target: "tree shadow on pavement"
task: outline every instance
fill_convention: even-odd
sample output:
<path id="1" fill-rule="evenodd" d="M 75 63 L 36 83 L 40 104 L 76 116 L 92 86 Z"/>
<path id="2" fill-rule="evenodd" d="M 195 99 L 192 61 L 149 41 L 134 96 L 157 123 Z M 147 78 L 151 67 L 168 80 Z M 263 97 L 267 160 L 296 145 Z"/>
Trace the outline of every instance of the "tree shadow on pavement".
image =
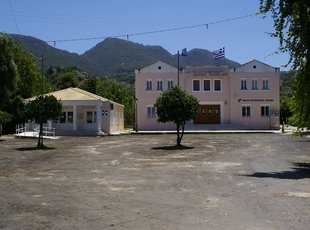
<path id="1" fill-rule="evenodd" d="M 16 148 L 16 150 L 21 151 L 27 151 L 42 150 L 52 150 L 56 148 L 54 148 L 45 146 L 41 148 L 35 147 L 26 147 Z"/>
<path id="2" fill-rule="evenodd" d="M 180 146 L 175 145 L 173 146 L 164 146 L 154 147 L 151 149 L 156 150 L 183 150 L 192 149 L 195 147 L 190 147 L 182 145 Z"/>
<path id="3" fill-rule="evenodd" d="M 249 177 L 266 178 L 285 179 L 291 179 L 296 180 L 310 178 L 310 163 L 293 163 L 292 171 L 272 172 L 267 172 L 269 173 L 263 172 L 256 172 L 252 174 L 244 175 Z"/>

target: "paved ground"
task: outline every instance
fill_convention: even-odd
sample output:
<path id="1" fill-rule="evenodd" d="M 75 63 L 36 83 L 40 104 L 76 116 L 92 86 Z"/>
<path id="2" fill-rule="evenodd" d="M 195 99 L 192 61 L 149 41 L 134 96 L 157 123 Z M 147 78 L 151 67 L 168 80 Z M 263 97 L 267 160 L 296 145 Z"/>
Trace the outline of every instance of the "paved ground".
<path id="1" fill-rule="evenodd" d="M 123 136 L 63 138 L 58 140 L 45 140 L 45 144 L 51 148 L 46 150 L 33 150 L 37 140 L 0 137 L 0 229 L 218 229 L 310 229 L 310 139 L 277 134 L 186 134 L 183 142 L 188 148 L 174 151 L 175 135 L 164 135 L 127 135 Z"/>

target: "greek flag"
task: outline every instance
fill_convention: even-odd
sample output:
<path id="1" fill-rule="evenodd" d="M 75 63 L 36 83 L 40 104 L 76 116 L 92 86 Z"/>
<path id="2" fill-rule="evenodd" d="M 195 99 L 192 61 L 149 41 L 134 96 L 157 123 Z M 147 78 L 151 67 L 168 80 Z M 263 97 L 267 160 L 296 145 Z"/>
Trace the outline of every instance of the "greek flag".
<path id="1" fill-rule="evenodd" d="M 224 58 L 225 56 L 225 47 L 221 48 L 212 52 L 213 55 L 215 59 Z"/>

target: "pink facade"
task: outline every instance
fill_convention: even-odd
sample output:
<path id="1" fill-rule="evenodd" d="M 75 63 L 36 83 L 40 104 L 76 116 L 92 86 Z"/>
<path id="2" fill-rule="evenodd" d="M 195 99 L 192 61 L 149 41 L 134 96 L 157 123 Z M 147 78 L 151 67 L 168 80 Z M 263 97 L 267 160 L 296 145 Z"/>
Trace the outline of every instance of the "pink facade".
<path id="1" fill-rule="evenodd" d="M 202 125 L 229 125 L 235 129 L 279 129 L 279 81 L 280 73 L 279 68 L 275 68 L 256 60 L 254 60 L 234 69 L 229 69 L 224 66 L 192 67 L 187 67 L 179 73 L 179 76 L 176 68 L 160 61 L 135 72 L 135 80 L 137 111 L 137 131 L 167 130 L 174 130 L 176 126 L 172 123 L 165 124 L 157 122 L 156 110 L 154 107 L 157 97 L 165 90 L 172 86 L 179 84 L 185 91 L 196 97 L 199 101 L 199 112 L 196 119 L 188 122 L 187 126 L 189 126 L 193 129 L 198 128 Z"/>

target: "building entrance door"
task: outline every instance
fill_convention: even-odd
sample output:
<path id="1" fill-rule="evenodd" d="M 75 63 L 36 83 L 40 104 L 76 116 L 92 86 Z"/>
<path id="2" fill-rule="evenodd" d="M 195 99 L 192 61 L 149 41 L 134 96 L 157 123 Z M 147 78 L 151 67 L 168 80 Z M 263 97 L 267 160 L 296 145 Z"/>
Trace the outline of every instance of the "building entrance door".
<path id="1" fill-rule="evenodd" d="M 220 105 L 199 105 L 199 111 L 197 116 L 194 122 L 196 124 L 220 124 Z"/>

